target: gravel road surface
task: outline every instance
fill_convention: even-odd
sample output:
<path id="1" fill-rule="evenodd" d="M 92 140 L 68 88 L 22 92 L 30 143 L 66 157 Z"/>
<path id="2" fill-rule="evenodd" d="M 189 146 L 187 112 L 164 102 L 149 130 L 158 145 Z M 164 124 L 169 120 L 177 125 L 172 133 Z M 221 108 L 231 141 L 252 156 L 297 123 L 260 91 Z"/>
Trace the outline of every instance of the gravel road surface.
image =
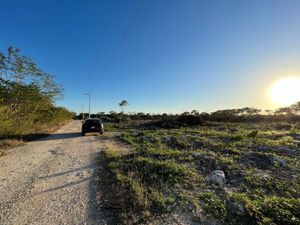
<path id="1" fill-rule="evenodd" d="M 98 178 L 96 172 L 97 165 L 95 161 L 99 152 L 104 150 L 105 144 L 100 138 L 93 134 L 82 137 L 80 133 L 81 125 L 81 121 L 73 121 L 62 127 L 56 132 L 45 138 L 30 142 L 25 145 L 7 151 L 7 155 L 0 157 L 0 225 L 13 224 L 48 224 L 107 224 L 109 219 L 107 213 L 97 211 L 95 197 L 97 190 L 96 182 Z"/>

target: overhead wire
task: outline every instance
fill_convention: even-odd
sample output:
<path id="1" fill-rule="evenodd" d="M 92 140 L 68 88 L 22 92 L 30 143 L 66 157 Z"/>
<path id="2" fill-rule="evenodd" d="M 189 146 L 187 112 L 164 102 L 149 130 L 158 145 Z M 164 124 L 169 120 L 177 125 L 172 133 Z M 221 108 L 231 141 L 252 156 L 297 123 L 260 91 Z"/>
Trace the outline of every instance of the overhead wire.
<path id="1" fill-rule="evenodd" d="M 97 65 L 98 65 L 99 61 L 98 60 L 100 57 L 103 50 L 104 43 L 110 21 L 111 16 L 112 6 L 110 6 L 107 11 L 108 11 L 105 23 L 104 24 L 103 35 L 102 35 L 97 48 L 96 52 L 96 56 L 93 62 L 91 67 L 90 72 L 91 73 L 93 74 L 91 80 L 94 81 L 95 77 L 94 73 Z"/>
<path id="2" fill-rule="evenodd" d="M 108 59 L 107 63 L 104 66 L 102 70 L 99 74 L 99 76 L 95 76 L 101 78 L 105 73 L 112 61 L 114 57 L 118 51 L 118 50 L 125 39 L 134 22 L 138 16 L 144 4 L 145 0 L 141 0 L 141 1 L 139 5 L 135 11 L 129 22 L 120 39 L 116 46 L 112 52 L 112 53 Z M 95 83 L 96 82 L 92 82 L 91 85 L 90 89 L 92 89 Z"/>

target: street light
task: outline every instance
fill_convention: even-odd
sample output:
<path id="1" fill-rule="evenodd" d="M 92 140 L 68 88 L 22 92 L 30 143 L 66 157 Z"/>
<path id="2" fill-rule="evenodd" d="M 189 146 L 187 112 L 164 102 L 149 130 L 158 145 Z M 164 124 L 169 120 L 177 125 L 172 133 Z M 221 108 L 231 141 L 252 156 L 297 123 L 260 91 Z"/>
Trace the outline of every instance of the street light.
<path id="1" fill-rule="evenodd" d="M 87 95 L 89 99 L 89 119 L 90 117 L 90 103 L 91 93 L 89 92 L 90 93 L 85 93 L 85 95 Z"/>

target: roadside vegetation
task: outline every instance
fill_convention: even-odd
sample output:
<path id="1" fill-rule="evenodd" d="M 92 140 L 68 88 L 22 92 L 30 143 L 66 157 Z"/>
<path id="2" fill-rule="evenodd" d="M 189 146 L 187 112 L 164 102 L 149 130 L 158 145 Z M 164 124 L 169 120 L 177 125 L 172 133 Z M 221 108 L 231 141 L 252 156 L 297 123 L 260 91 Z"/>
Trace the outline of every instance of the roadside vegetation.
<path id="1" fill-rule="evenodd" d="M 108 161 L 107 168 L 113 181 L 118 188 L 114 190 L 126 204 L 119 204 L 119 219 L 125 224 L 197 224 L 216 225 L 220 224 L 269 225 L 293 225 L 300 224 L 300 167 L 299 160 L 300 134 L 299 103 L 290 106 L 267 115 L 252 111 L 235 113 L 239 110 L 225 110 L 210 114 L 193 112 L 180 115 L 127 115 L 120 113 L 101 114 L 100 118 L 107 121 L 106 129 L 110 131 L 117 131 L 120 139 L 132 149 L 131 154 L 105 154 Z"/>
<path id="2" fill-rule="evenodd" d="M 21 144 L 24 139 L 32 138 L 36 134 L 47 132 L 49 128 L 72 118 L 75 114 L 62 107 L 56 107 L 54 103 L 57 98 L 62 96 L 62 87 L 55 82 L 53 76 L 43 71 L 27 56 L 21 55 L 20 50 L 16 48 L 9 47 L 6 53 L 0 52 L 0 139 L 0 148 L 5 148 L 10 146 L 14 146 L 18 143 Z"/>

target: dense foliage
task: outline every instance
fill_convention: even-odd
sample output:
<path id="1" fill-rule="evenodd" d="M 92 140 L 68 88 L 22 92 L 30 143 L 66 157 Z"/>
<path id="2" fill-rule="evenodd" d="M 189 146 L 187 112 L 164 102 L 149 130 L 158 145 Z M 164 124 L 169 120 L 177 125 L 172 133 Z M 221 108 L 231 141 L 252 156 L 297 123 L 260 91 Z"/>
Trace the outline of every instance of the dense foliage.
<path id="1" fill-rule="evenodd" d="M 0 121 L 0 136 L 21 135 L 37 131 L 42 126 L 62 121 L 74 117 L 73 113 L 61 107 L 55 107 L 54 100 L 58 97 L 62 96 L 62 87 L 54 82 L 54 77 L 44 72 L 27 56 L 20 55 L 20 50 L 15 48 L 9 47 L 6 54 L 0 52 Z"/>

